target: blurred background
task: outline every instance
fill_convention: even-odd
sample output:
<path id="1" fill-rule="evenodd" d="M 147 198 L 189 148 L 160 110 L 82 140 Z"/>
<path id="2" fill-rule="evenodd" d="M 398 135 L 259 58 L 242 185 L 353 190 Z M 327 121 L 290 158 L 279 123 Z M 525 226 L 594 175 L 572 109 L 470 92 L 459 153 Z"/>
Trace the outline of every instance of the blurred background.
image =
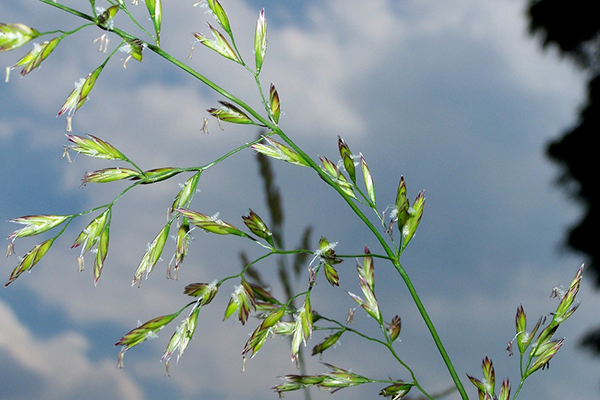
<path id="1" fill-rule="evenodd" d="M 264 91 L 273 81 L 282 100 L 281 128 L 312 156 L 338 160 L 337 135 L 343 137 L 354 153 L 363 153 L 374 178 L 380 212 L 394 202 L 400 175 L 405 177 L 411 200 L 424 188 L 427 200 L 421 226 L 402 258 L 472 399 L 477 395 L 464 373 L 481 377 L 481 359 L 487 354 L 494 362 L 498 382 L 507 375 L 518 386 L 518 357 L 507 357 L 506 344 L 515 334 L 514 318 L 517 305 L 523 304 L 531 325 L 558 305 L 549 296 L 554 285 L 568 285 L 582 262 L 593 265 L 593 233 L 576 228 L 591 222 L 591 133 L 599 131 L 584 118 L 594 116 L 592 96 L 597 69 L 596 32 L 586 0 L 571 4 L 547 0 L 530 4 L 524 0 L 394 1 L 319 0 L 295 1 L 222 0 L 243 55 L 251 61 L 256 17 L 264 6 L 268 25 L 268 51 L 261 75 Z M 196 233 L 177 280 L 165 280 L 167 266 L 176 245 L 170 240 L 156 269 L 139 289 L 130 282 L 145 249 L 165 223 L 165 212 L 187 175 L 136 189 L 121 198 L 113 210 L 110 251 L 99 284 L 94 288 L 90 254 L 85 272 L 77 273 L 78 250 L 69 247 L 90 219 L 78 218 L 38 265 L 2 291 L 0 298 L 0 399 L 260 399 L 277 397 L 269 389 L 281 382 L 277 376 L 298 372 L 289 358 L 289 340 L 271 338 L 242 371 L 241 350 L 257 323 L 254 319 L 243 327 L 233 319 L 220 322 L 235 282 L 225 283 L 213 303 L 201 310 L 196 334 L 177 366 L 173 360 L 168 378 L 159 360 L 177 321 L 153 339 L 127 352 L 124 369 L 117 369 L 116 341 L 139 322 L 179 310 L 189 300 L 181 293 L 188 282 L 208 282 L 239 271 L 241 252 L 251 259 L 262 255 L 262 249 L 241 239 Z M 63 160 L 65 118 L 54 118 L 75 83 L 102 63 L 107 55 L 98 51 L 98 30 L 90 27 L 64 39 L 42 66 L 21 80 L 17 69 L 0 88 L 0 221 L 31 214 L 69 214 L 110 202 L 127 183 L 80 186 L 83 173 L 115 164 L 78 156 Z M 147 50 L 141 63 L 132 60 L 123 69 L 126 53 L 118 53 L 104 69 L 86 103 L 73 118 L 73 135 L 93 134 L 113 144 L 143 168 L 202 165 L 257 137 L 259 129 L 222 124 L 224 131 L 211 119 L 208 135 L 201 130 L 206 111 L 222 98 Z M 312 227 L 312 249 L 321 235 L 338 244 L 339 254 L 360 254 L 366 243 L 374 254 L 382 250 L 341 199 L 311 171 L 280 162 L 271 163 L 284 209 L 283 234 L 290 249 L 300 244 L 305 227 Z M 556 333 L 567 340 L 547 370 L 532 375 L 521 393 L 521 399 L 597 399 L 600 389 L 598 350 L 596 273 L 587 268 L 580 293 L 581 307 Z M 190 61 L 191 32 L 209 33 L 205 21 L 213 18 L 191 1 L 163 3 L 162 48 L 259 110 L 260 100 L 251 76 L 244 69 L 198 45 Z M 397 353 L 414 369 L 422 385 L 432 393 L 448 388 L 452 382 L 401 280 L 389 264 L 375 260 L 377 295 L 387 322 L 397 313 L 403 320 Z M 239 226 L 249 207 L 262 216 L 269 216 L 256 156 L 248 149 L 203 173 L 192 208 Z M 322 361 L 374 378 L 410 379 L 408 375 L 382 348 L 345 334 L 338 346 L 325 352 Z M 0 1 L 0 22 L 25 24 L 42 31 L 75 29 L 82 21 L 36 1 Z M 339 265 L 340 288 L 331 288 L 322 278 L 312 293 L 314 310 L 341 321 L 355 304 L 343 290 L 360 293 L 354 259 Z M 257 266 L 262 276 L 280 296 L 277 259 L 269 259 Z M 344 390 L 334 396 L 350 399 L 375 398 L 382 386 L 372 385 Z M 375 336 L 379 328 L 359 309 L 353 327 Z M 32 48 L 31 44 L 0 56 L 1 64 L 9 67 Z M 6 281 L 19 259 L 15 256 L 2 260 L 2 278 Z M 42 239 L 18 239 L 16 253 L 21 256 Z M 317 356 L 306 360 L 309 374 L 326 372 Z M 293 284 L 297 292 L 305 289 L 308 278 L 305 268 Z M 124 14 L 116 15 L 116 25 L 137 33 Z M 88 14 L 88 2 L 59 0 Z M 0 232 L 5 237 L 20 226 L 3 223 Z M 150 27 L 143 4 L 133 11 Z M 307 351 L 328 334 L 316 331 Z M 326 398 L 330 393 L 311 389 L 311 399 Z M 304 393 L 288 393 L 285 398 L 304 399 Z M 109 51 L 120 45 L 115 37 L 109 44 Z"/>

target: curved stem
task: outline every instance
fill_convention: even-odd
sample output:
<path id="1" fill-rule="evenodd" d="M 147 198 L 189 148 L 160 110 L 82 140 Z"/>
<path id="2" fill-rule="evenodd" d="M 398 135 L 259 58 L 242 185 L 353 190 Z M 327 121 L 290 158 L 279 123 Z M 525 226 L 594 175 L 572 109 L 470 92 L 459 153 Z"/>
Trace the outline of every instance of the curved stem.
<path id="1" fill-rule="evenodd" d="M 274 131 L 295 151 L 331 186 L 336 190 L 354 212 L 371 231 L 380 243 L 404 282 L 422 318 L 426 325 L 445 364 L 463 400 L 468 400 L 468 396 L 445 348 L 443 345 L 435 327 L 428 314 L 414 286 L 407 273 L 400 263 L 398 257 L 385 240 L 378 230 L 364 214 L 350 197 L 305 153 L 290 139 L 285 134 L 279 127 L 275 127 Z"/>
<path id="2" fill-rule="evenodd" d="M 269 128 L 288 144 L 293 150 L 297 152 L 308 165 L 343 198 L 350 208 L 373 234 L 379 242 L 406 285 L 413 300 L 432 337 L 445 364 L 463 400 L 468 400 L 468 396 L 429 316 L 413 284 L 405 270 L 400 263 L 396 252 L 392 250 L 379 231 L 371 222 L 348 195 L 300 148 L 275 124 L 262 116 L 244 102 L 182 62 L 170 55 L 154 44 L 146 43 L 147 48 L 200 81 L 249 113 L 256 121 Z M 38 0 L 40 1 L 87 20 L 95 22 L 94 17 L 50 0 Z M 113 27 L 110 31 L 127 40 L 136 39 L 131 34 Z M 98 26 L 103 30 L 108 28 Z"/>
<path id="3" fill-rule="evenodd" d="M 321 319 L 331 322 L 339 326 L 339 328 L 345 331 L 353 333 L 363 338 L 363 339 L 377 343 L 387 348 L 395 359 L 408 371 L 411 376 L 412 384 L 427 398 L 431 400 L 435 400 L 419 383 L 413 371 L 398 355 L 393 348 L 392 343 L 388 341 L 386 342 L 372 337 L 352 328 L 345 326 L 337 320 L 331 319 L 324 316 L 320 316 L 320 320 Z M 319 328 L 319 330 L 338 329 L 338 328 Z M 385 339 L 389 339 L 387 335 L 384 330 Z M 377 382 L 377 380 L 372 380 L 373 382 Z"/>
<path id="4" fill-rule="evenodd" d="M 57 3 L 52 0 L 37 0 L 39 1 L 46 4 L 60 9 L 71 14 L 81 18 L 86 19 L 90 21 L 95 22 L 95 18 L 94 17 L 76 10 L 70 7 Z"/>

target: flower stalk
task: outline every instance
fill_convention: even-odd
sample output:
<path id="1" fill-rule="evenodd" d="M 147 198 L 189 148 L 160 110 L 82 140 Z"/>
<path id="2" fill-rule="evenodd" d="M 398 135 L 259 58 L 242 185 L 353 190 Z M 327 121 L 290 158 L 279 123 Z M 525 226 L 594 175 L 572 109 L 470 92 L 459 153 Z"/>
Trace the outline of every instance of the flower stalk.
<path id="1" fill-rule="evenodd" d="M 404 282 L 423 319 L 462 398 L 467 399 L 465 390 L 414 286 L 399 259 L 415 233 L 423 214 L 425 199 L 422 191 L 410 205 L 404 179 L 400 178 L 393 210 L 388 227 L 389 238 L 369 220 L 357 203 L 376 211 L 373 178 L 362 155 L 354 156 L 344 139 L 337 138 L 341 163 L 336 164 L 326 157 L 320 157 L 320 166 L 292 141 L 278 126 L 281 113 L 279 93 L 272 84 L 266 100 L 258 78 L 264 63 L 267 45 L 267 27 L 264 9 L 259 13 L 254 36 L 254 70 L 245 64 L 236 46 L 228 16 L 218 0 L 205 0 L 225 36 L 208 23 L 213 39 L 209 39 L 199 32 L 192 35 L 203 45 L 246 68 L 254 75 L 267 116 L 263 116 L 244 102 L 161 49 L 162 0 L 146 0 L 145 4 L 154 28 L 154 43 L 145 42 L 114 26 L 113 20 L 118 10 L 123 10 L 140 27 L 121 0 L 99 15 L 90 16 L 50 0 L 39 1 L 93 22 L 98 28 L 120 37 L 130 57 L 142 61 L 142 49 L 148 49 L 197 79 L 225 98 L 220 101 L 221 107 L 207 109 L 219 121 L 265 127 L 270 129 L 263 143 L 247 144 L 202 167 L 186 169 L 168 167 L 142 171 L 111 144 L 91 135 L 86 138 L 67 134 L 72 144 L 69 149 L 94 158 L 125 161 L 135 168 L 109 167 L 85 174 L 84 183 L 105 183 L 128 179 L 135 181 L 130 188 L 139 184 L 158 183 L 185 171 L 197 172 L 182 187 L 168 210 L 169 221 L 149 245 L 134 275 L 133 285 L 148 276 L 160 258 L 173 221 L 181 219 L 176 238 L 175 272 L 187 254 L 191 229 L 196 227 L 213 234 L 238 236 L 256 240 L 236 227 L 213 216 L 189 210 L 201 172 L 244 148 L 248 147 L 266 156 L 313 169 L 323 181 L 337 192 L 373 235 L 386 254 L 379 256 L 390 261 Z M 339 276 L 334 266 L 343 260 L 333 252 L 334 244 L 322 238 L 315 254 L 319 261 L 318 266 L 309 269 L 311 275 L 303 304 L 298 310 L 289 303 L 283 306 L 267 293 L 255 288 L 245 280 L 244 273 L 250 273 L 249 266 L 262 258 L 249 263 L 239 275 L 242 283 L 235 288 L 225 312 L 224 320 L 237 312 L 239 321 L 244 325 L 252 311 L 259 310 L 264 319 L 245 345 L 243 354 L 255 355 L 270 335 L 279 334 L 292 336 L 292 360 L 297 360 L 301 342 L 307 344 L 319 315 L 313 313 L 310 296 L 317 274 L 321 266 L 328 281 L 333 286 L 339 285 Z M 524 308 L 518 309 L 516 318 L 518 347 L 521 355 L 530 348 L 528 361 L 522 371 L 522 380 L 538 370 L 545 368 L 562 345 L 562 339 L 552 339 L 558 326 L 576 311 L 578 304 L 575 300 L 581 277 L 580 272 L 567 291 L 559 293 L 560 303 L 549 325 L 535 337 L 541 326 L 540 322 L 527 334 Z M 373 258 L 366 246 L 362 263 L 356 265 L 362 297 L 348 293 L 383 329 L 386 345 L 397 359 L 391 343 L 399 338 L 401 323 L 397 315 L 389 323 L 385 322 L 376 298 Z M 171 338 L 162 359 L 167 367 L 172 354 L 180 357 L 194 334 L 200 307 L 210 303 L 217 293 L 221 282 L 211 284 L 199 283 L 186 286 L 185 293 L 196 298 L 192 312 L 178 327 Z M 97 248 L 94 269 L 94 284 L 98 282 L 108 251 L 111 203 L 103 213 L 89 224 L 75 241 L 73 247 L 81 246 L 81 270 L 83 266 L 83 255 L 93 247 Z M 343 369 L 328 365 L 334 371 L 320 375 L 286 375 L 284 384 L 276 387 L 278 393 L 314 385 L 331 391 L 374 381 Z M 109 57 L 102 65 L 78 82 L 58 114 L 67 114 L 67 131 L 71 131 L 71 118 L 87 99 Z M 183 309 L 176 313 L 153 319 L 131 331 L 116 343 L 124 347 L 119 354 L 119 366 L 126 350 L 153 336 L 181 313 Z M 61 224 L 73 216 L 28 216 L 13 221 L 27 226 L 12 233 L 9 239 L 37 235 Z M 39 35 L 34 29 L 18 24 L 1 24 L 0 29 L 0 51 L 7 51 L 23 45 Z M 268 243 L 269 255 L 285 253 L 275 248 L 273 235 L 267 224 L 251 209 L 248 215 L 241 218 L 251 233 Z M 49 55 L 61 39 L 56 38 L 37 47 L 11 68 L 23 67 L 21 74 L 25 75 L 37 67 Z M 43 257 L 54 242 L 54 238 L 36 245 L 20 262 L 6 285 L 31 268 Z M 468 377 L 484 398 L 495 398 L 495 377 L 492 362 L 485 357 L 482 367 L 484 380 Z M 380 394 L 395 399 L 401 398 L 414 386 L 421 387 L 415 382 L 392 381 Z M 334 345 L 346 329 L 336 331 L 313 349 L 313 354 L 319 354 Z M 505 379 L 500 389 L 499 400 L 507 400 L 510 396 L 510 386 Z M 357 169 L 360 164 L 366 195 L 357 187 Z M 391 233 L 395 224 L 399 227 L 400 241 L 395 243 Z M 282 319 L 287 313 L 293 320 Z"/>

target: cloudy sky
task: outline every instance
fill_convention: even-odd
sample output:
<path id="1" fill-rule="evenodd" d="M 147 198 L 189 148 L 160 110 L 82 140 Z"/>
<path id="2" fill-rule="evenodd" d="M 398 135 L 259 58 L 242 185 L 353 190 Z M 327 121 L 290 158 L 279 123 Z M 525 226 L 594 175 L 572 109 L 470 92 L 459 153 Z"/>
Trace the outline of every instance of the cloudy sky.
<path id="1" fill-rule="evenodd" d="M 545 145 L 576 121 L 577 109 L 584 96 L 585 77 L 551 51 L 542 53 L 536 41 L 527 35 L 523 0 L 395 1 L 322 0 L 316 1 L 224 0 L 242 54 L 251 61 L 255 20 L 261 8 L 266 8 L 269 39 L 267 56 L 261 77 L 265 90 L 274 81 L 282 101 L 281 128 L 311 155 L 337 160 L 337 135 L 343 136 L 354 153 L 363 153 L 374 177 L 380 211 L 393 202 L 400 174 L 406 178 L 410 199 L 424 188 L 427 200 L 423 221 L 402 260 L 424 302 L 472 398 L 477 395 L 463 374 L 480 375 L 481 360 L 486 354 L 493 359 L 499 380 L 508 375 L 517 387 L 518 361 L 503 350 L 514 334 L 514 312 L 523 303 L 531 324 L 557 306 L 549 296 L 552 286 L 569 283 L 583 260 L 560 247 L 565 229 L 578 218 L 580 210 L 553 184 L 559 170 L 544 157 Z M 252 399 L 277 398 L 269 389 L 280 382 L 276 376 L 298 372 L 289 360 L 289 342 L 278 338 L 268 341 L 242 374 L 240 352 L 256 321 L 243 327 L 231 320 L 220 322 L 234 282 L 226 282 L 211 305 L 202 309 L 195 337 L 168 379 L 159 360 L 174 327 L 126 353 L 124 370 L 116 367 L 118 349 L 112 345 L 139 322 L 176 311 L 189 300 L 181 294 L 187 282 L 208 282 L 239 271 L 241 250 L 256 258 L 262 250 L 243 241 L 197 233 L 177 281 L 163 278 L 175 244 L 170 241 L 157 268 L 141 288 L 130 288 L 131 278 L 147 245 L 164 224 L 165 212 L 186 176 L 128 192 L 114 207 L 109 257 L 97 288 L 92 283 L 91 256 L 86 271 L 77 273 L 77 251 L 68 248 L 89 219 L 76 220 L 36 267 L 3 290 L 0 299 L 0 399 Z M 110 202 L 126 184 L 78 187 L 84 172 L 113 165 L 76 155 L 72 164 L 61 158 L 66 120 L 55 116 L 76 81 L 96 68 L 106 57 L 93 42 L 101 33 L 91 27 L 65 39 L 40 68 L 21 80 L 17 69 L 0 89 L 0 220 L 31 214 L 71 214 Z M 86 104 L 74 115 L 73 134 L 91 133 L 111 142 L 143 168 L 202 165 L 257 137 L 257 128 L 226 125 L 222 132 L 212 120 L 208 135 L 200 132 L 206 108 L 216 106 L 220 97 L 148 51 L 141 63 L 130 61 L 124 70 L 125 53 L 118 53 L 103 71 Z M 276 179 L 284 197 L 286 242 L 294 247 L 306 225 L 314 227 L 313 248 L 320 235 L 338 243 L 338 254 L 358 254 L 366 243 L 374 253 L 382 250 L 341 200 L 310 170 L 275 162 Z M 558 400 L 577 392 L 578 399 L 597 399 L 600 387 L 599 363 L 577 347 L 577 340 L 597 322 L 598 296 L 585 281 L 579 296 L 583 305 L 557 334 L 568 338 L 549 369 L 530 377 L 519 398 Z M 204 21 L 212 18 L 191 1 L 165 2 L 162 48 L 258 109 L 261 104 L 251 76 L 241 67 L 197 46 L 192 60 L 187 60 L 193 31 L 208 33 Z M 404 325 L 397 351 L 432 394 L 452 384 L 399 277 L 386 262 L 376 260 L 377 295 L 387 320 L 399 313 Z M 249 149 L 204 172 L 192 208 L 238 225 L 249 208 L 267 216 L 256 160 Z M 323 361 L 374 378 L 410 378 L 382 349 L 345 335 L 339 346 L 325 354 Z M 35 1 L 0 0 L 0 22 L 21 22 L 43 31 L 75 29 L 82 22 Z M 313 308 L 340 321 L 354 304 L 343 290 L 359 292 L 353 259 L 340 266 L 341 289 L 319 282 L 313 293 Z M 375 398 L 382 386 L 371 385 L 333 394 L 351 399 Z M 277 292 L 275 261 L 266 260 L 259 268 Z M 373 322 L 357 309 L 355 328 L 377 335 Z M 32 47 L 0 55 L 1 65 L 11 66 Z M 23 255 L 40 240 L 17 240 L 16 253 Z M 4 281 L 18 261 L 16 255 L 1 262 Z M 327 369 L 315 359 L 308 361 L 309 373 L 322 373 Z M 88 1 L 58 0 L 88 13 Z M 134 31 L 124 15 L 117 15 L 117 25 Z M 7 237 L 17 226 L 6 222 L 0 233 Z M 313 390 L 312 399 L 325 398 L 330 394 Z M 306 274 L 296 283 L 299 291 L 306 287 Z M 326 335 L 316 331 L 311 347 Z M 146 24 L 145 9 L 134 10 Z M 286 398 L 305 398 L 291 392 Z"/>

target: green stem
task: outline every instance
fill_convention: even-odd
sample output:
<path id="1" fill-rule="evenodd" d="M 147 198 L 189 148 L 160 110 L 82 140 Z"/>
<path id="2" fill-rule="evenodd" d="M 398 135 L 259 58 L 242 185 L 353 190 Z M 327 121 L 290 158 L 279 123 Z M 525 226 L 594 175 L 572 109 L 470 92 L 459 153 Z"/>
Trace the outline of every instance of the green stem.
<path id="1" fill-rule="evenodd" d="M 357 258 L 370 257 L 382 259 L 387 260 L 393 262 L 393 259 L 386 255 L 382 255 L 374 253 L 370 253 L 368 254 L 336 254 L 337 257 L 342 258 Z"/>
<path id="2" fill-rule="evenodd" d="M 526 379 L 529 376 L 524 374 L 528 371 L 531 364 L 533 360 L 533 355 L 537 347 L 537 343 L 533 348 L 529 350 L 527 362 L 523 370 L 523 364 L 524 352 L 520 352 L 520 371 L 521 377 L 519 385 L 513 397 L 513 400 L 517 398 L 523 386 Z"/>
<path id="3" fill-rule="evenodd" d="M 521 380 L 517 389 L 512 399 L 515 400 L 518 396 L 524 384 L 525 379 L 521 379 Z"/>
<path id="4" fill-rule="evenodd" d="M 119 9 L 122 9 L 134 24 L 143 32 L 149 37 L 153 40 L 153 36 L 137 21 L 127 8 L 122 7 Z"/>
<path id="5" fill-rule="evenodd" d="M 274 125 L 264 118 L 252 108 L 244 102 L 213 82 L 184 63 L 173 57 L 156 46 L 151 44 L 147 44 L 148 48 L 155 53 L 200 81 L 224 97 L 242 108 L 261 124 L 270 128 Z"/>
<path id="6" fill-rule="evenodd" d="M 39 1 L 46 4 L 60 9 L 71 14 L 81 18 L 86 19 L 90 21 L 95 22 L 95 18 L 94 17 L 76 10 L 70 7 L 57 3 L 52 0 L 37 0 Z"/>
<path id="7" fill-rule="evenodd" d="M 344 325 L 338 321 L 324 316 L 320 314 L 320 319 L 333 323 L 339 326 L 339 328 L 345 331 L 353 333 L 365 339 L 379 344 L 383 346 L 387 347 L 387 343 L 383 342 L 384 341 L 369 336 L 359 331 Z M 320 328 L 314 330 L 328 330 L 339 329 L 337 328 L 320 327 Z"/>
<path id="8" fill-rule="evenodd" d="M 445 364 L 463 400 L 468 400 L 468 396 L 432 322 L 410 278 L 398 260 L 398 255 L 392 250 L 378 230 L 364 214 L 350 197 L 301 149 L 275 124 L 263 117 L 247 104 L 179 60 L 173 57 L 152 43 L 146 43 L 149 49 L 169 62 L 183 70 L 246 111 L 260 123 L 269 128 L 285 141 L 291 148 L 299 154 L 308 165 L 343 198 L 351 209 L 375 236 L 383 248 L 406 285 L 413 300 L 426 325 Z M 93 17 L 50 0 L 38 0 L 44 3 L 58 8 L 81 18 L 96 22 Z M 109 30 L 127 40 L 135 39 L 133 35 L 116 28 Z"/>
<path id="9" fill-rule="evenodd" d="M 378 230 L 364 214 L 347 194 L 301 149 L 290 139 L 284 133 L 279 127 L 274 127 L 273 131 L 279 136 L 311 166 L 320 176 L 324 180 L 338 192 L 354 212 L 371 231 L 378 240 L 406 285 L 413 300 L 434 341 L 437 348 L 463 400 L 468 400 L 468 396 L 445 348 L 416 290 L 407 273 L 400 263 L 396 254 L 389 246 Z M 267 121 L 260 121 L 266 124 Z"/>
<path id="10" fill-rule="evenodd" d="M 435 400 L 419 383 L 416 376 L 412 370 L 398 355 L 394 350 L 391 342 L 385 342 L 381 340 L 371 337 L 359 331 L 349 327 L 345 326 L 337 320 L 331 319 L 321 315 L 320 319 L 331 322 L 339 326 L 339 328 L 345 331 L 353 333 L 365 339 L 379 344 L 387 348 L 395 359 L 408 371 L 411 376 L 412 384 L 427 398 L 431 400 Z M 339 329 L 337 328 L 327 328 L 320 328 L 317 330 L 326 330 Z M 389 339 L 386 333 L 384 328 L 384 336 Z M 377 382 L 374 379 L 373 382 Z"/>

